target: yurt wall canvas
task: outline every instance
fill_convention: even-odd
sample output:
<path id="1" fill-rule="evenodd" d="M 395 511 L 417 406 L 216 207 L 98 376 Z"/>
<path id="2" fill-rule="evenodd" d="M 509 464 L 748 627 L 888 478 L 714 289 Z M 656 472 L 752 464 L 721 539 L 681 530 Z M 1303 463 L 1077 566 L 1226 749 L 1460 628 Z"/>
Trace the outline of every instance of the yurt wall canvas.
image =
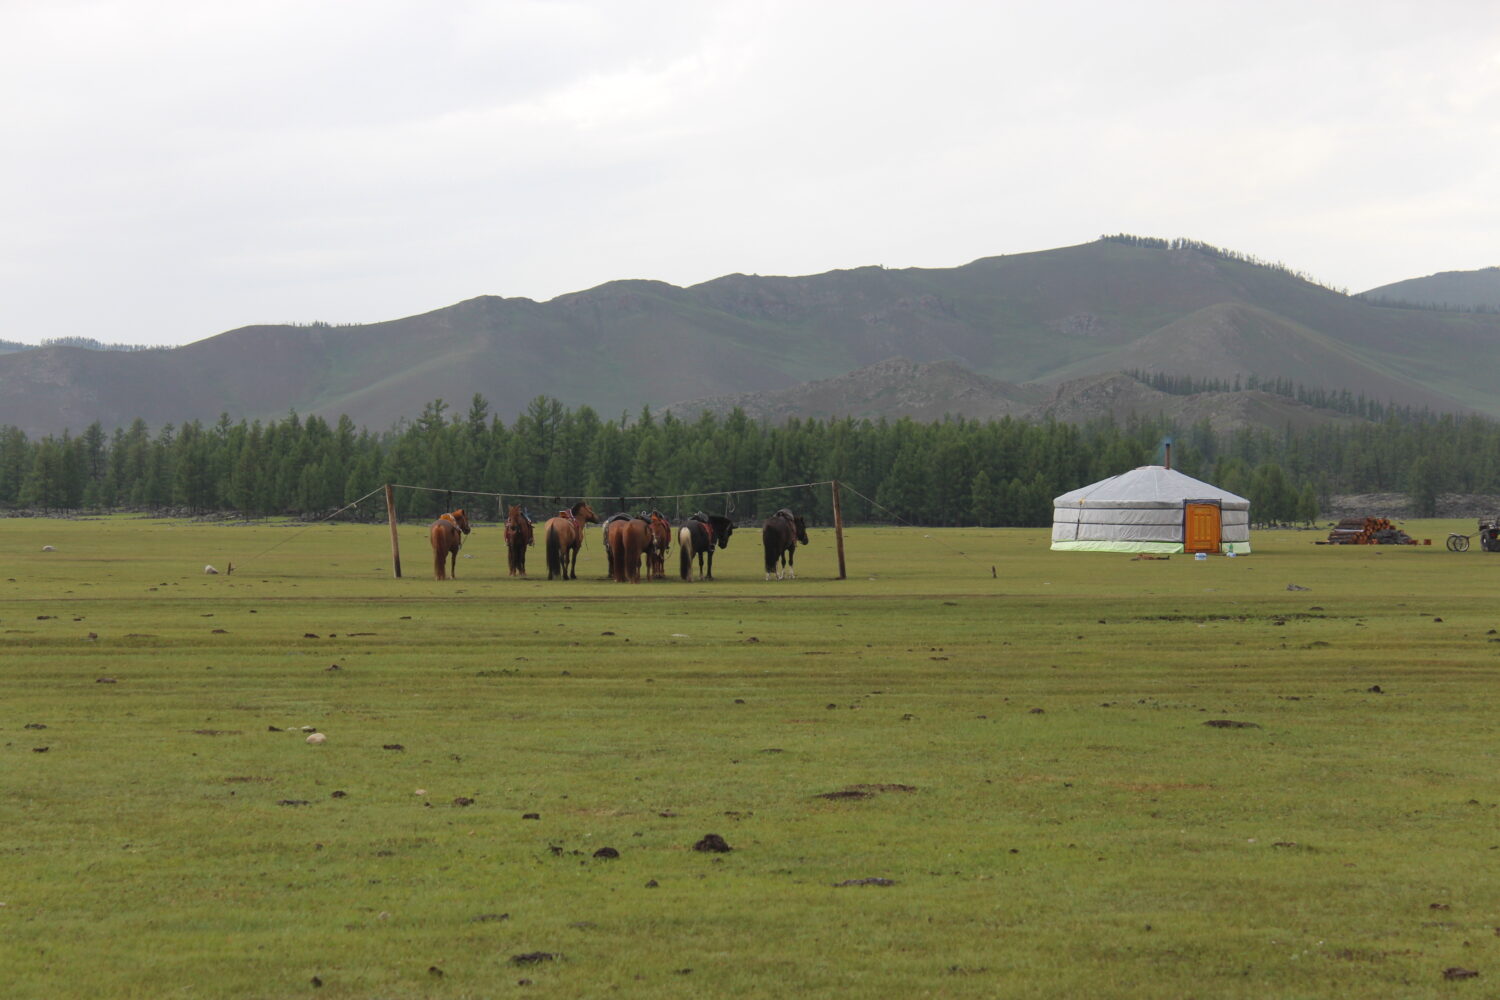
<path id="1" fill-rule="evenodd" d="M 1249 503 L 1247 499 L 1162 466 L 1145 466 L 1055 497 L 1052 549 L 1062 551 L 1099 551 L 1176 553 L 1196 550 L 1249 554 Z M 1217 510 L 1218 541 L 1213 541 L 1213 509 Z"/>

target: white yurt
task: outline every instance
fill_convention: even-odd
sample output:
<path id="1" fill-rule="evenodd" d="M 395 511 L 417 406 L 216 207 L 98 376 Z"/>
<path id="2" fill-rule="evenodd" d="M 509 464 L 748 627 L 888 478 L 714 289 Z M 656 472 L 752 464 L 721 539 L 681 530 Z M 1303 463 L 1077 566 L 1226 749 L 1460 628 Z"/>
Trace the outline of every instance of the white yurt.
<path id="1" fill-rule="evenodd" d="M 1144 466 L 1055 497 L 1052 550 L 1169 553 L 1249 553 L 1249 500 L 1163 466 Z"/>

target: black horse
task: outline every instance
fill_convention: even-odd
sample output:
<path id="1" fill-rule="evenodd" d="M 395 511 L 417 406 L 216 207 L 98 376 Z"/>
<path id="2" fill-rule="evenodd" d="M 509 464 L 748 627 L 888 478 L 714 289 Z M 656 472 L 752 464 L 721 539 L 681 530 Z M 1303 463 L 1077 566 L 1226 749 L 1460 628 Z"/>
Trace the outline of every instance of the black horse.
<path id="1" fill-rule="evenodd" d="M 809 544 L 804 518 L 794 514 L 788 509 L 781 509 L 764 522 L 762 533 L 765 557 L 766 579 L 783 579 L 783 572 L 787 578 L 796 579 L 792 561 L 797 543 Z"/>
<path id="2" fill-rule="evenodd" d="M 678 530 L 681 580 L 690 580 L 693 558 L 698 557 L 699 579 L 713 579 L 712 568 L 714 548 L 726 548 L 735 525 L 729 518 L 717 515 L 707 515 L 700 512 L 693 514 Z M 705 555 L 707 562 L 706 574 L 704 568 Z"/>

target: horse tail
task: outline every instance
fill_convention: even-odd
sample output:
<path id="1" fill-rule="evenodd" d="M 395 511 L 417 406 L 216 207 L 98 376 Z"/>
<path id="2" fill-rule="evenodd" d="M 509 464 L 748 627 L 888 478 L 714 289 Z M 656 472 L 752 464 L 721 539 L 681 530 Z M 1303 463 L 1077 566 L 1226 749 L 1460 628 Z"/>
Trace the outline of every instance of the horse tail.
<path id="1" fill-rule="evenodd" d="M 434 523 L 428 532 L 434 556 L 434 572 L 436 580 L 445 580 L 446 551 L 438 523 Z"/>
<path id="2" fill-rule="evenodd" d="M 549 580 L 562 573 L 562 562 L 560 544 L 557 532 L 553 525 L 549 523 L 546 529 L 545 549 Z"/>
<path id="3" fill-rule="evenodd" d="M 765 570 L 768 575 L 776 573 L 778 559 L 781 553 L 781 544 L 776 531 L 768 524 L 763 530 L 763 540 L 765 564 Z"/>
<path id="4" fill-rule="evenodd" d="M 693 554 L 692 534 L 690 529 L 685 526 L 679 529 L 678 537 L 680 558 L 680 574 L 682 580 L 690 580 Z"/>

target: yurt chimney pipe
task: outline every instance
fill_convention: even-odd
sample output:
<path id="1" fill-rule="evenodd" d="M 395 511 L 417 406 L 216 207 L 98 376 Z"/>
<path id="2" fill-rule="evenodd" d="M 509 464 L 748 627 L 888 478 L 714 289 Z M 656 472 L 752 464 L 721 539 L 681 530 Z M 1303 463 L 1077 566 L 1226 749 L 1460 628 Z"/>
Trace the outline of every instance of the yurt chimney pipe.
<path id="1" fill-rule="evenodd" d="M 1171 443 L 1170 440 L 1164 443 L 1165 455 L 1164 467 L 1169 470 L 1172 468 L 1171 461 Z"/>

